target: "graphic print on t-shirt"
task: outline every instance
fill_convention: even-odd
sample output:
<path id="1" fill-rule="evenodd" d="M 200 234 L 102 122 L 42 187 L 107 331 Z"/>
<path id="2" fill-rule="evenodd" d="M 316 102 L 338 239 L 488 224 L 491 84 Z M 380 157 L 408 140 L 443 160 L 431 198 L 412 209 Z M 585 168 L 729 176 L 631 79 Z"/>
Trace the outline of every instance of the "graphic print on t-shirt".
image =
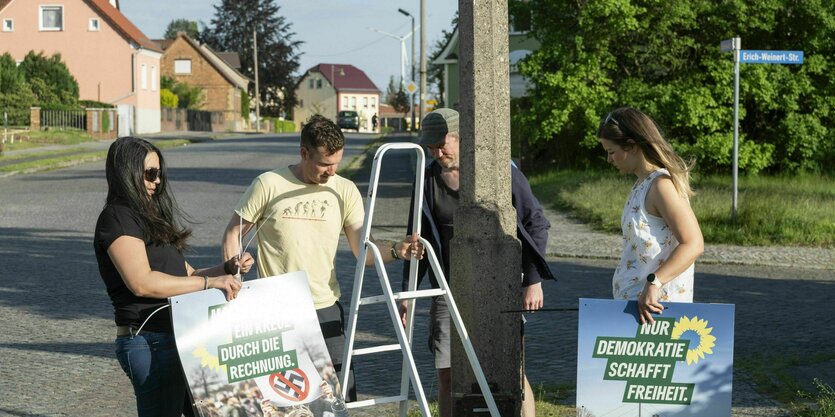
<path id="1" fill-rule="evenodd" d="M 328 211 L 333 209 L 333 204 L 327 200 L 313 199 L 292 199 L 283 204 L 281 217 L 285 219 L 295 219 L 319 221 L 325 221 L 325 217 Z"/>

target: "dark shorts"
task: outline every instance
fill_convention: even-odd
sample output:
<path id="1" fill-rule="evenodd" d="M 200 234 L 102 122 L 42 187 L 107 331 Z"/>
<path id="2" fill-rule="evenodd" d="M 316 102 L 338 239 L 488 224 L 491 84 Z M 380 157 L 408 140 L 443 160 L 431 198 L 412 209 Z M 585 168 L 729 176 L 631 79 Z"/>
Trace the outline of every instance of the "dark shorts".
<path id="1" fill-rule="evenodd" d="M 430 309 L 430 323 L 428 343 L 429 350 L 434 355 L 435 369 L 442 369 L 451 367 L 450 351 L 451 319 L 449 308 L 443 296 L 439 296 L 432 299 L 432 303 Z M 522 338 L 522 353 L 524 362 L 524 330 L 525 318 L 522 316 L 521 334 Z"/>
<path id="2" fill-rule="evenodd" d="M 342 363 L 346 339 L 344 331 L 344 311 L 340 303 L 336 302 L 334 305 L 316 310 L 323 337 L 325 340 L 326 346 L 337 375 L 341 375 Z M 352 365 L 348 380 L 348 396 L 347 401 L 356 401 L 356 392 Z"/>
<path id="3" fill-rule="evenodd" d="M 430 322 L 428 346 L 433 355 L 436 369 L 451 368 L 450 353 L 450 334 L 451 322 L 449 309 L 443 296 L 439 296 L 432 299 L 430 310 Z"/>

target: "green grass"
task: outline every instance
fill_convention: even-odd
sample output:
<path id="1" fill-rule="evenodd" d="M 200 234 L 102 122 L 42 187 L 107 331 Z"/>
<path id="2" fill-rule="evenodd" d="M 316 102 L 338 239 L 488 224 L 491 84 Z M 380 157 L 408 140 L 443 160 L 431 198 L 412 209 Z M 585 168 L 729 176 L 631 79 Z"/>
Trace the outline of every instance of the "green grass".
<path id="1" fill-rule="evenodd" d="M 375 139 L 366 145 L 363 151 L 346 164 L 342 165 L 337 171 L 337 174 L 345 178 L 356 180 L 355 176 L 365 168 L 366 160 L 368 158 L 373 158 L 373 155 L 376 151 L 384 142 L 385 135 L 379 134 Z"/>
<path id="2" fill-rule="evenodd" d="M 536 415 L 539 417 L 572 417 L 576 416 L 576 411 L 575 406 L 564 404 L 576 388 L 572 385 L 547 385 L 541 384 L 532 388 L 536 399 Z M 407 416 L 410 417 L 421 417 L 420 410 L 413 405 Z M 436 401 L 429 404 L 430 413 L 434 416 L 438 415 L 437 406 Z M 398 414 L 390 414 L 390 417 L 396 416 Z"/>
<path id="3" fill-rule="evenodd" d="M 804 175 L 791 177 L 757 176 L 739 178 L 737 219 L 735 224 L 730 220 L 732 188 L 730 177 L 716 176 L 696 177 L 692 183 L 696 193 L 691 202 L 706 242 L 756 246 L 775 245 L 835 247 L 835 178 L 823 176 Z M 592 171 L 554 171 L 530 177 L 531 185 L 542 203 L 570 213 L 598 230 L 619 234 L 622 207 L 635 177 L 622 176 L 612 172 Z"/>
<path id="4" fill-rule="evenodd" d="M 44 171 L 61 168 L 84 162 L 89 162 L 103 159 L 107 156 L 107 151 L 99 151 L 68 155 L 60 155 L 62 153 L 66 153 L 75 148 L 71 148 L 66 150 L 60 151 L 50 152 L 49 155 L 59 155 L 53 157 L 7 165 L 0 167 L 0 172 L 29 172 Z M 154 144 L 161 149 L 185 145 L 191 142 L 184 139 L 173 140 L 161 141 Z"/>
<path id="5" fill-rule="evenodd" d="M 814 381 L 818 393 L 803 393 L 801 396 L 812 401 L 813 406 L 807 406 L 796 414 L 800 417 L 831 417 L 835 416 L 835 389 L 816 378 Z"/>
<path id="6" fill-rule="evenodd" d="M 19 140 L 19 135 L 17 135 L 14 143 L 4 143 L 4 151 L 9 151 L 51 145 L 70 145 L 93 141 L 92 136 L 83 131 L 67 130 L 50 130 L 48 131 L 40 131 L 30 132 L 23 134 L 24 140 Z"/>
<path id="7" fill-rule="evenodd" d="M 52 156 L 82 151 L 86 148 L 82 147 L 73 147 L 69 148 L 49 151 L 38 152 L 37 154 L 29 153 L 20 154 L 12 155 L 0 155 L 0 162 L 10 161 L 24 159 L 32 158 L 34 156 L 44 157 L 47 156 Z"/>
<path id="8" fill-rule="evenodd" d="M 745 372 L 758 392 L 783 403 L 798 417 L 835 417 L 835 392 L 831 387 L 815 378 L 814 382 L 817 392 L 809 392 L 803 389 L 801 385 L 791 374 L 788 370 L 794 366 L 811 366 L 835 359 L 835 354 L 831 353 L 793 357 L 756 355 L 737 359 L 734 366 Z"/>

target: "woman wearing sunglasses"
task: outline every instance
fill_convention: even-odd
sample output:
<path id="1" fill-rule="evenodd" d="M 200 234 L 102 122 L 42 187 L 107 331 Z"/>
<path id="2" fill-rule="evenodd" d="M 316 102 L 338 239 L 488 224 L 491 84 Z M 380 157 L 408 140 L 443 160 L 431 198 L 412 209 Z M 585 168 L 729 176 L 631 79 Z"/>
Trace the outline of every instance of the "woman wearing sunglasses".
<path id="1" fill-rule="evenodd" d="M 228 301 L 234 299 L 242 286 L 233 276 L 239 266 L 245 274 L 254 262 L 248 253 L 239 260 L 232 258 L 224 264 L 197 270 L 184 260 L 183 252 L 188 248 L 186 241 L 192 232 L 181 224 L 183 216 L 167 186 L 165 161 L 159 149 L 145 139 L 125 137 L 116 140 L 109 148 L 106 163 L 108 190 L 105 205 L 96 224 L 94 246 L 100 273 L 114 308 L 116 327 L 116 354 L 122 368 L 133 384 L 139 417 L 193 415 L 187 387 L 174 342 L 170 311 L 167 307 L 167 297 L 213 288 L 224 290 Z"/>
<path id="2" fill-rule="evenodd" d="M 631 108 L 620 108 L 613 111 L 601 122 L 597 134 L 601 145 L 607 153 L 607 160 L 623 174 L 631 174 L 638 177 L 625 203 L 622 215 L 623 249 L 621 259 L 613 278 L 614 299 L 637 300 L 640 323 L 654 322 L 652 313 L 659 314 L 663 312 L 662 301 L 693 302 L 694 261 L 703 253 L 703 237 L 697 220 L 690 206 L 689 197 L 693 194 L 689 182 L 689 173 L 693 164 L 684 161 L 664 138 L 657 125 L 648 115 Z"/>

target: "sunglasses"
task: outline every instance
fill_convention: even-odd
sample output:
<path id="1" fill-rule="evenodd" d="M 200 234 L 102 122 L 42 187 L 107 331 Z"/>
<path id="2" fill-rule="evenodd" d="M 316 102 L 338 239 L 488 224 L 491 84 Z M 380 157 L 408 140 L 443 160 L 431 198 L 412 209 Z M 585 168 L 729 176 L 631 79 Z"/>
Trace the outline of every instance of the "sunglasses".
<path id="1" fill-rule="evenodd" d="M 144 171 L 144 179 L 149 182 L 154 182 L 159 178 L 161 177 L 161 172 L 159 168 L 149 168 Z"/>

